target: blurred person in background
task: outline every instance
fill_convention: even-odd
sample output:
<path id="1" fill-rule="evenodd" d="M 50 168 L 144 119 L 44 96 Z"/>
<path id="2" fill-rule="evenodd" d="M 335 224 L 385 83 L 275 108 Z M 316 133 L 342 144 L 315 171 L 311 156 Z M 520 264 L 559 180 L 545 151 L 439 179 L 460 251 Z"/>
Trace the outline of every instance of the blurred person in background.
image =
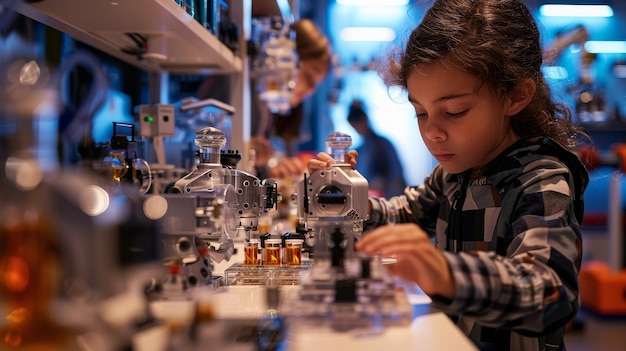
<path id="1" fill-rule="evenodd" d="M 378 134 L 371 127 L 368 116 L 364 109 L 363 102 L 359 100 L 354 100 L 350 106 L 347 119 L 350 124 L 359 134 L 363 139 L 362 144 L 356 149 L 359 156 L 359 161 L 355 168 L 368 180 L 370 194 L 378 196 L 390 197 L 402 194 L 406 184 L 403 174 L 403 168 L 397 153 L 392 143 L 386 138 Z"/>
<path id="2" fill-rule="evenodd" d="M 300 178 L 306 169 L 305 164 L 297 155 L 297 145 L 301 133 L 300 129 L 304 118 L 303 102 L 314 93 L 319 84 L 324 80 L 330 71 L 331 65 L 331 47 L 328 39 L 312 20 L 304 18 L 295 22 L 291 27 L 295 33 L 296 49 L 299 59 L 297 79 L 290 102 L 290 110 L 283 114 L 273 114 L 259 101 L 253 101 L 252 129 L 256 134 L 250 139 L 250 149 L 255 150 L 255 167 L 258 177 L 263 178 L 281 179 L 289 177 Z M 278 151 L 272 141 L 272 137 L 277 137 L 286 148 Z"/>

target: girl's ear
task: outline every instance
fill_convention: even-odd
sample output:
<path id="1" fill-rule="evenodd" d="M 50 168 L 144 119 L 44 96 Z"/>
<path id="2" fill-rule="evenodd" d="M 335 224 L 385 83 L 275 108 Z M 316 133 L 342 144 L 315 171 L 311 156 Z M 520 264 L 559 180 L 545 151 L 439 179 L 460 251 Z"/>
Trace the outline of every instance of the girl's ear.
<path id="1" fill-rule="evenodd" d="M 507 100 L 507 104 L 505 114 L 509 116 L 515 115 L 525 108 L 529 104 L 532 99 L 534 95 L 536 90 L 536 84 L 532 79 L 528 78 L 518 82 L 516 86 L 512 90 L 509 94 Z"/>

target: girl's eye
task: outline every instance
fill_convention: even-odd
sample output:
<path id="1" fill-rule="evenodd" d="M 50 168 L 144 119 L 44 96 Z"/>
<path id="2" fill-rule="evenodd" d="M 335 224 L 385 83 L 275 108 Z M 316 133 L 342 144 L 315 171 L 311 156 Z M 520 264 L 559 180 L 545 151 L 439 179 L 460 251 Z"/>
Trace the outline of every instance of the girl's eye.
<path id="1" fill-rule="evenodd" d="M 454 112 L 447 112 L 446 115 L 450 117 L 460 117 L 464 115 L 469 111 L 467 110 L 463 110 L 465 111 L 458 112 L 452 113 Z"/>
<path id="2" fill-rule="evenodd" d="M 425 113 L 416 113 L 415 118 L 418 119 L 422 118 L 427 116 L 427 114 Z"/>

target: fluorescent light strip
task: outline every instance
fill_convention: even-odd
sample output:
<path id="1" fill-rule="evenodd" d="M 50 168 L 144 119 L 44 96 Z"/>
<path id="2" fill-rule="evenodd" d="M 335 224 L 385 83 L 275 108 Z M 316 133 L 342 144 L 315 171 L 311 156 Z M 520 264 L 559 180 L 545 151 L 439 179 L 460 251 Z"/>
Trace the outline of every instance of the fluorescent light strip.
<path id="1" fill-rule="evenodd" d="M 344 41 L 358 41 L 383 42 L 387 42 L 395 40 L 396 35 L 395 31 L 391 28 L 387 27 L 345 27 L 340 32 L 340 38 Z"/>
<path id="2" fill-rule="evenodd" d="M 587 41 L 584 45 L 585 51 L 592 53 L 626 53 L 626 41 Z"/>
<path id="3" fill-rule="evenodd" d="M 541 68 L 546 79 L 557 80 L 563 80 L 568 78 L 568 73 L 566 69 L 564 67 L 560 66 L 545 66 Z"/>
<path id="4" fill-rule="evenodd" d="M 410 0 L 337 0 L 337 4 L 348 6 L 403 6 L 408 4 Z"/>
<path id="5" fill-rule="evenodd" d="M 540 6 L 540 10 L 541 15 L 549 17 L 613 17 L 613 9 L 608 5 L 567 5 L 547 4 Z"/>

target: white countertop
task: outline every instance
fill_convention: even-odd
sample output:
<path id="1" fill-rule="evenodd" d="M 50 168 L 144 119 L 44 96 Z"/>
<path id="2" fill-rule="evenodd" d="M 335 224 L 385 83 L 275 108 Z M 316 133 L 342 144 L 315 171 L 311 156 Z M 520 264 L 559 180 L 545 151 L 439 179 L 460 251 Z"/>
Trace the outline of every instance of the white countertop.
<path id="1" fill-rule="evenodd" d="M 357 330 L 346 332 L 337 332 L 325 326 L 313 326 L 307 323 L 290 323 L 284 351 L 351 350 L 367 351 L 388 350 L 400 351 L 407 350 L 478 350 L 475 346 L 452 322 L 444 313 L 419 312 L 410 325 L 385 327 L 382 331 L 373 333 Z M 265 312 L 265 290 L 259 286 L 230 286 L 223 291 L 215 294 L 211 294 L 210 298 L 215 309 L 216 318 L 233 319 L 248 319 L 262 317 Z M 414 285 L 407 284 L 405 290 L 411 304 L 415 307 L 423 307 L 416 310 L 428 311 L 429 298 Z M 297 292 L 298 286 L 282 286 L 281 290 L 283 295 Z"/>
<path id="2" fill-rule="evenodd" d="M 416 317 L 409 326 L 397 326 L 388 327 L 378 334 L 371 334 L 356 332 L 335 332 L 328 330 L 313 328 L 300 328 L 296 325 L 291 329 L 287 339 L 286 350 L 290 351 L 327 350 L 352 350 L 367 351 L 392 350 L 396 351 L 411 350 L 445 351 L 454 350 L 477 350 L 474 344 L 464 335 L 460 331 L 444 313 L 432 313 Z"/>

